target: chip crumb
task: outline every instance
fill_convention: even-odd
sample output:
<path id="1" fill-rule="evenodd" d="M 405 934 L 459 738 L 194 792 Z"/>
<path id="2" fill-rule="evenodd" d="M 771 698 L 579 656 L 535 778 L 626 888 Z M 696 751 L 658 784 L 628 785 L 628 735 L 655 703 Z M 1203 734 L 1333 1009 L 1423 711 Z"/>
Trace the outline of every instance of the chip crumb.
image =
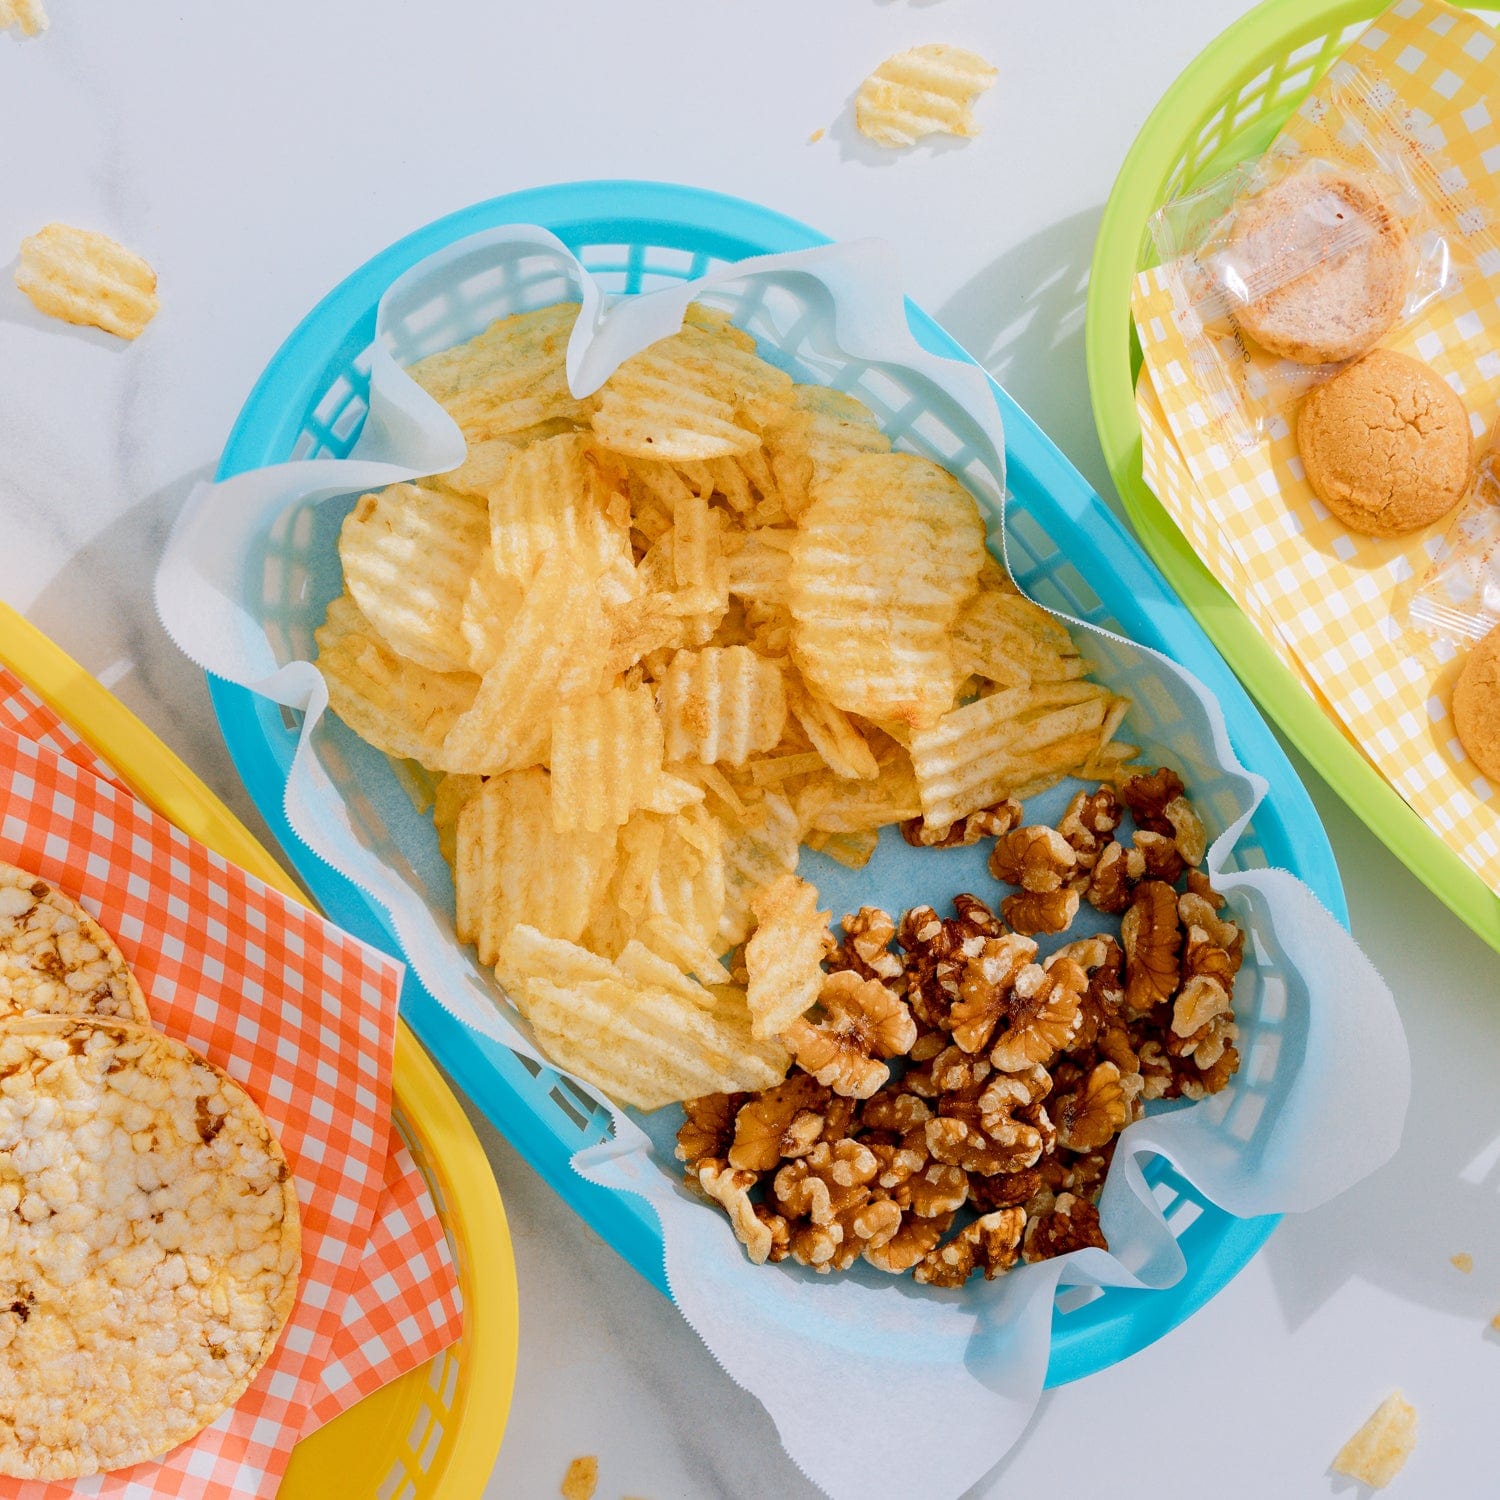
<path id="1" fill-rule="evenodd" d="M 598 1478 L 598 1456 L 589 1455 L 574 1458 L 570 1463 L 560 1487 L 560 1493 L 564 1500 L 591 1500 L 596 1491 Z"/>
<path id="2" fill-rule="evenodd" d="M 1489 1327 L 1500 1334 L 1500 1312 L 1498 1312 L 1490 1321 Z"/>
<path id="3" fill-rule="evenodd" d="M 17 26 L 24 37 L 35 37 L 48 28 L 49 19 L 40 0 L 0 0 L 0 32 Z"/>
<path id="4" fill-rule="evenodd" d="M 1417 1421 L 1415 1409 L 1396 1391 L 1385 1399 L 1370 1418 L 1345 1444 L 1333 1461 L 1331 1469 L 1335 1472 L 1377 1489 L 1386 1486 L 1400 1471 L 1416 1445 Z"/>
<path id="5" fill-rule="evenodd" d="M 1466 1252 L 1460 1252 L 1450 1257 L 1451 1264 L 1459 1271 L 1466 1275 L 1472 1272 L 1474 1263 L 1472 1255 Z"/>
<path id="6" fill-rule="evenodd" d="M 812 132 L 808 138 L 808 143 L 811 144 L 815 143 L 822 139 L 825 133 L 824 129 L 820 127 Z"/>

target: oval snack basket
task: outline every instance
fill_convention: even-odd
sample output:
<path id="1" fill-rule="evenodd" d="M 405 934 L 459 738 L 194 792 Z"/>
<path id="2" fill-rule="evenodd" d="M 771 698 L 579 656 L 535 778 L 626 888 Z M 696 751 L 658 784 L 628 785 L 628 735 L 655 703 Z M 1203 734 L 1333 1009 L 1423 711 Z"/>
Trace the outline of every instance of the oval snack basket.
<path id="1" fill-rule="evenodd" d="M 488 1160 L 458 1102 L 405 1024 L 398 1027 L 394 1075 L 394 1116 L 442 1215 L 457 1266 L 464 1309 L 464 1336 L 441 1356 L 378 1390 L 297 1445 L 278 1493 L 280 1500 L 320 1500 L 335 1495 L 353 1500 L 461 1500 L 482 1494 L 503 1435 L 516 1366 L 518 1307 L 514 1262 L 505 1214 Z M 0 603 L 0 662 L 22 679 L 102 755 L 149 805 L 185 832 L 293 898 L 308 900 L 288 874 L 211 791 L 120 702 L 24 618 Z"/>
<path id="2" fill-rule="evenodd" d="M 363 422 L 377 301 L 394 278 L 445 244 L 510 222 L 542 225 L 558 236 L 610 293 L 631 294 L 702 274 L 725 261 L 827 243 L 815 230 L 755 205 L 694 189 L 634 181 L 558 185 L 494 199 L 441 219 L 389 247 L 332 291 L 288 338 L 251 394 L 228 441 L 218 472 L 221 478 L 285 459 L 348 455 Z M 1268 729 L 1213 649 L 1126 532 L 1034 424 L 995 386 L 1007 431 L 1011 560 L 1019 581 L 1045 602 L 1172 653 L 1219 695 L 1240 760 L 1269 779 L 1271 790 L 1239 852 L 1245 862 L 1286 867 L 1308 883 L 1342 921 L 1346 916 L 1337 869 L 1314 809 Z M 558 1192 L 644 1276 L 666 1290 L 660 1227 L 642 1200 L 588 1184 L 570 1168 L 573 1153 L 604 1138 L 608 1116 L 569 1082 L 468 1031 L 420 987 L 412 985 L 403 996 L 403 1014 L 445 1068 Z M 1168 1292 L 1069 1290 L 1061 1295 L 1054 1318 L 1048 1385 L 1067 1382 L 1116 1362 L 1161 1336 L 1223 1288 L 1275 1228 L 1274 1216 L 1241 1221 L 1212 1206 L 1158 1160 L 1149 1176 L 1188 1263 L 1184 1279 Z M 283 794 L 297 735 L 295 719 L 246 690 L 210 679 L 222 731 L 251 794 L 301 874 L 334 920 L 364 938 L 397 951 L 380 907 L 298 841 L 283 815 Z M 918 339 L 934 352 L 967 360 L 959 345 L 909 303 L 909 320 Z M 902 409 L 883 423 L 894 439 L 922 414 Z"/>
<path id="3" fill-rule="evenodd" d="M 1267 0 L 1224 32 L 1188 66 L 1153 111 L 1125 158 L 1103 216 L 1090 271 L 1086 339 L 1093 409 L 1104 455 L 1129 518 L 1148 552 L 1249 691 L 1345 802 L 1414 874 L 1482 938 L 1500 951 L 1500 898 L 1423 822 L 1314 701 L 1212 575 L 1143 480 L 1141 435 L 1133 396 L 1140 352 L 1130 316 L 1131 285 L 1136 272 L 1152 263 L 1146 225 L 1156 208 L 1175 195 L 1263 152 L 1294 109 L 1355 37 L 1387 6 L 1380 0 Z M 1469 6 L 1493 23 L 1494 9 Z"/>

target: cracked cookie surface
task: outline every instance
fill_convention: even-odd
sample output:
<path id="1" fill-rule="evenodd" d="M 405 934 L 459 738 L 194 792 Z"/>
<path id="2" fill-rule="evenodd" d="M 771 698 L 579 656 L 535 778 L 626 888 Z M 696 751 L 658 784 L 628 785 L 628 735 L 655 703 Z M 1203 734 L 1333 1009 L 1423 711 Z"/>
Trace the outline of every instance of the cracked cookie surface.
<path id="1" fill-rule="evenodd" d="M 1473 473 L 1473 441 L 1464 404 L 1429 365 L 1383 347 L 1373 351 L 1309 394 L 1297 418 L 1297 440 L 1308 483 L 1318 498 L 1350 529 L 1378 537 L 1401 535 L 1437 521 L 1454 508 L 1467 492 Z"/>

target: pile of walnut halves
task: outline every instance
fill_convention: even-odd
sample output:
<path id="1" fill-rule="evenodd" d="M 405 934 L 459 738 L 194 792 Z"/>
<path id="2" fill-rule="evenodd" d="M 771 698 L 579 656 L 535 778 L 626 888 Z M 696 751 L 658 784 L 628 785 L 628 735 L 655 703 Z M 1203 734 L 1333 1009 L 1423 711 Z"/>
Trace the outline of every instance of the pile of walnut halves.
<path id="1" fill-rule="evenodd" d="M 1164 769 L 1075 796 L 1057 827 L 1019 826 L 1020 807 L 1005 802 L 949 829 L 902 828 L 911 843 L 945 847 L 995 837 L 990 870 L 1018 892 L 1001 900 L 999 916 L 974 895 L 958 895 L 951 919 L 917 906 L 899 922 L 871 907 L 847 918 L 816 1008 L 783 1037 L 796 1065 L 786 1082 L 758 1094 L 715 1095 L 688 1102 L 676 1154 L 688 1163 L 687 1182 L 723 1207 L 754 1262 L 794 1259 L 821 1272 L 849 1269 L 857 1260 L 943 1288 L 1088 1246 L 1107 1248 L 1096 1205 L 1118 1133 L 1154 1098 L 1200 1098 L 1223 1089 L 1239 1064 L 1232 1001 L 1244 940 L 1203 873 L 1205 833 L 1174 772 Z M 1084 936 L 1039 959 L 1034 934 L 1065 934 L 1083 901 L 1119 920 L 1119 935 Z M 1127 808 L 1134 826 L 1127 837 L 1120 828 Z"/>

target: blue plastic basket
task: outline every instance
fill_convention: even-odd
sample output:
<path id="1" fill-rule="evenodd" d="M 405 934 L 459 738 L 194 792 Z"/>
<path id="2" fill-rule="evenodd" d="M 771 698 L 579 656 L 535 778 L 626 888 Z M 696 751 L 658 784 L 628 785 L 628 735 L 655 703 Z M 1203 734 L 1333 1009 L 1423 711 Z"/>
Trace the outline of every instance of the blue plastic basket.
<path id="1" fill-rule="evenodd" d="M 278 351 L 247 400 L 222 455 L 219 478 L 291 458 L 345 457 L 362 426 L 377 303 L 390 283 L 420 259 L 467 235 L 508 223 L 536 223 L 553 231 L 610 292 L 634 293 L 700 274 L 720 263 L 827 242 L 816 230 L 753 204 L 684 186 L 624 181 L 562 185 L 500 197 L 440 219 L 394 244 L 345 280 L 312 311 Z M 995 385 L 1007 435 L 1010 558 L 1020 584 L 1042 601 L 1165 651 L 1198 675 L 1220 698 L 1237 756 L 1267 779 L 1272 790 L 1254 819 L 1255 859 L 1295 872 L 1347 926 L 1341 879 L 1317 813 L 1270 731 L 1193 619 L 1105 506 L 1033 422 Z M 659 1225 L 641 1199 L 599 1189 L 571 1171 L 570 1156 L 606 1134 L 607 1116 L 569 1082 L 468 1031 L 410 975 L 402 999 L 403 1016 L 446 1070 L 552 1187 L 647 1279 L 666 1291 Z M 1061 1384 L 1113 1364 L 1162 1336 L 1228 1284 L 1275 1228 L 1275 1216 L 1240 1221 L 1207 1202 L 1160 1160 L 1147 1173 L 1188 1264 L 1183 1281 L 1167 1291 L 1076 1288 L 1058 1294 L 1047 1385 Z M 305 882 L 335 921 L 375 945 L 400 953 L 380 909 L 308 849 L 285 821 L 283 796 L 297 729 L 277 706 L 212 677 L 210 689 L 222 732 L 246 787 Z M 919 342 L 935 353 L 968 360 L 966 353 L 928 316 L 908 303 L 909 320 Z"/>

